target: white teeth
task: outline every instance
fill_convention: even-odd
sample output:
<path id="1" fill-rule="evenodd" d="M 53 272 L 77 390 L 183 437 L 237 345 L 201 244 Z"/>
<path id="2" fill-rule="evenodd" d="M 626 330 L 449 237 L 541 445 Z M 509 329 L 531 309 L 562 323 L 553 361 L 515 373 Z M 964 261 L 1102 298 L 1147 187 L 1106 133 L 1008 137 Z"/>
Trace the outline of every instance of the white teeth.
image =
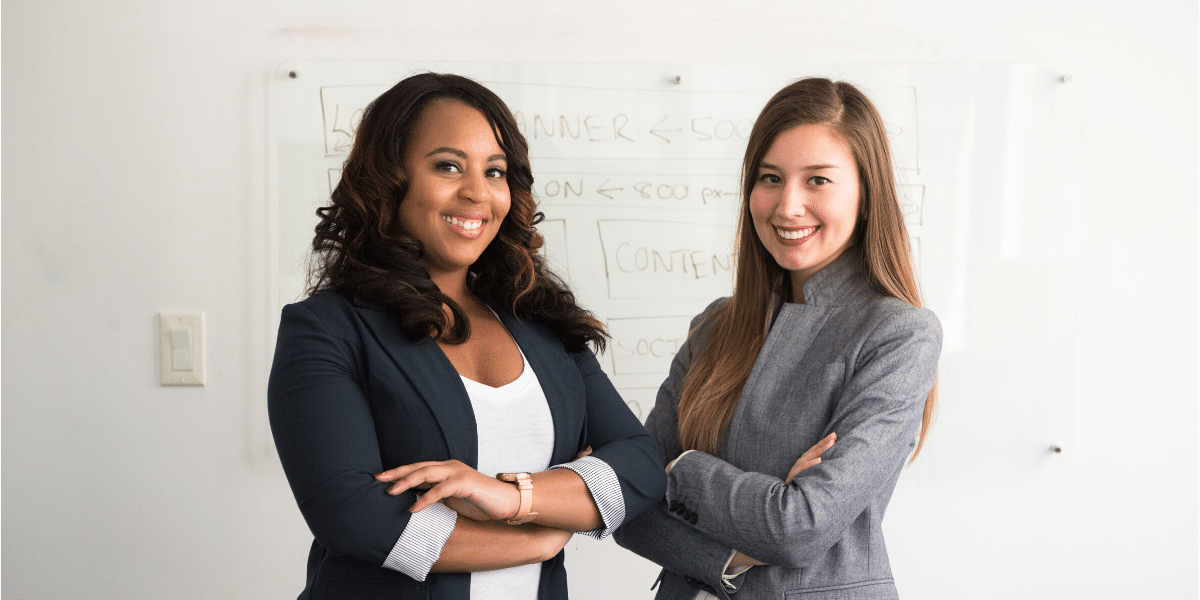
<path id="1" fill-rule="evenodd" d="M 482 220 L 466 220 L 444 215 L 443 214 L 442 219 L 447 222 L 454 225 L 459 226 L 466 230 L 471 230 L 478 229 L 482 224 Z"/>
<path id="2" fill-rule="evenodd" d="M 794 240 L 800 239 L 808 236 L 817 230 L 817 227 L 811 227 L 793 231 L 789 231 L 776 228 L 776 231 L 779 236 L 785 239 Z"/>

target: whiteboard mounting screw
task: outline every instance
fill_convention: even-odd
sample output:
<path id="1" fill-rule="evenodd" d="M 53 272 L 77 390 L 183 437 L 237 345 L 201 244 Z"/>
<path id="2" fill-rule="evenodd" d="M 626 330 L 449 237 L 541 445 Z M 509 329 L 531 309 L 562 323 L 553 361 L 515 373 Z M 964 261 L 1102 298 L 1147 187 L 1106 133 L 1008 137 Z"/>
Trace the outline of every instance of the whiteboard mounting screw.
<path id="1" fill-rule="evenodd" d="M 682 79 L 680 75 L 676 75 L 672 81 L 675 84 L 680 84 Z"/>
<path id="2" fill-rule="evenodd" d="M 1061 83 L 1071 83 L 1073 79 L 1072 75 L 1068 74 L 1064 74 L 1060 79 Z"/>
<path id="3" fill-rule="evenodd" d="M 298 77 L 298 76 L 297 72 L 293 70 L 289 72 L 288 77 L 294 79 Z"/>
<path id="4" fill-rule="evenodd" d="M 1063 450 L 1061 446 L 1055 445 L 1054 445 L 1050 447 L 1051 451 L 1057 454 L 1061 454 Z"/>

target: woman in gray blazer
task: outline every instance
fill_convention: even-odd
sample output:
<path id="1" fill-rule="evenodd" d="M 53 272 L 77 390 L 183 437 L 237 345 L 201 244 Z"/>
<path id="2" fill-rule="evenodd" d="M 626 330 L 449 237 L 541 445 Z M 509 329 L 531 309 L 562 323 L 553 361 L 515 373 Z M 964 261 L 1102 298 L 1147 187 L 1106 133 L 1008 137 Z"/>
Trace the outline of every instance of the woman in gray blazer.
<path id="1" fill-rule="evenodd" d="M 942 334 L 936 315 L 922 308 L 883 121 L 871 102 L 851 84 L 813 78 L 790 84 L 769 101 L 754 125 L 745 157 L 735 290 L 732 296 L 715 302 L 693 321 L 688 340 L 677 354 L 646 424 L 668 461 L 665 499 L 616 532 L 617 543 L 663 566 L 657 599 L 735 598 L 896 599 L 880 522 L 906 459 L 920 450 L 936 405 L 936 370 Z"/>
<path id="2" fill-rule="evenodd" d="M 392 598 L 565 600 L 567 594 L 562 549 L 574 531 L 601 538 L 663 496 L 662 454 L 599 367 L 588 343 L 604 346 L 601 326 L 547 270 L 537 252 L 541 244 L 526 143 L 504 102 L 480 84 L 462 77 L 427 73 L 404 79 L 366 108 L 330 206 L 322 207 L 313 245 L 315 282 L 308 298 L 284 308 L 268 392 L 270 421 L 279 456 L 301 512 L 313 534 L 302 600 Z"/>

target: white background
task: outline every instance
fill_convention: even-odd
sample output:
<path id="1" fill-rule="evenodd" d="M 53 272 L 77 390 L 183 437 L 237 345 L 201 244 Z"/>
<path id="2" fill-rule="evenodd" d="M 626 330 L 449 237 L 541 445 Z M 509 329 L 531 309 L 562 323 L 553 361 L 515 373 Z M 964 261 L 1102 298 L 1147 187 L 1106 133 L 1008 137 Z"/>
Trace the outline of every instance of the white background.
<path id="1" fill-rule="evenodd" d="M 618 63 L 1071 63 L 1085 92 L 1076 364 L 1075 440 L 1061 460 L 1005 467 L 915 467 L 902 478 L 885 525 L 897 583 L 906 598 L 1196 598 L 1197 567 L 1197 8 L 1193 2 L 1154 0 L 1136 3 L 1019 0 L 988 9 L 961 2 L 747 2 L 735 11 L 720 2 L 467 2 L 446 6 L 412 2 L 51 2 L 5 2 L 3 17 L 3 461 L 3 564 L 0 591 L 7 598 L 288 598 L 301 590 L 309 537 L 277 464 L 262 448 L 262 399 L 270 356 L 271 131 L 268 77 L 284 59 L 338 59 Z M 208 386 L 199 389 L 157 386 L 157 313 L 205 312 Z M 574 598 L 604 598 L 614 579 L 643 590 L 651 581 L 594 561 L 570 562 Z M 995 294 L 1037 295 L 1033 286 Z M 597 546 L 576 554 L 604 556 L 608 548 Z"/>

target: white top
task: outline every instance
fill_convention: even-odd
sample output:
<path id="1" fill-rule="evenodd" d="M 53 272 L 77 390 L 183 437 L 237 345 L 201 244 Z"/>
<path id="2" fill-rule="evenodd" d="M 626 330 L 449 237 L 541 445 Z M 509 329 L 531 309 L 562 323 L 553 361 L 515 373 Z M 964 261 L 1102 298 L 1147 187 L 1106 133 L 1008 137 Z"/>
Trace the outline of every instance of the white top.
<path id="1" fill-rule="evenodd" d="M 538 472 L 546 470 L 551 458 L 555 436 L 549 405 L 535 373 L 522 352 L 523 368 L 521 375 L 511 383 L 495 388 L 460 376 L 472 403 L 478 434 L 478 471 L 492 476 L 502 472 Z M 419 581 L 424 581 L 455 526 L 457 513 L 443 504 L 435 503 L 411 517 L 404 531 L 389 554 L 383 566 L 406 574 Z M 590 455 L 570 462 L 548 468 L 566 468 L 580 475 L 597 505 L 604 524 L 601 529 L 580 533 L 601 540 L 624 521 L 624 499 L 614 470 L 604 461 Z M 494 571 L 472 573 L 471 598 L 537 598 L 541 568 L 539 563 Z"/>
<path id="2" fill-rule="evenodd" d="M 492 477 L 501 472 L 541 472 L 549 467 L 553 448 L 554 428 L 547 400 L 534 372 L 526 362 L 520 376 L 511 383 L 496 388 L 462 377 L 463 382 L 471 399 L 478 430 L 478 471 Z M 541 563 L 535 563 L 506 569 L 473 573 L 471 577 L 471 598 L 504 598 L 516 600 L 536 600 L 541 572 Z"/>

